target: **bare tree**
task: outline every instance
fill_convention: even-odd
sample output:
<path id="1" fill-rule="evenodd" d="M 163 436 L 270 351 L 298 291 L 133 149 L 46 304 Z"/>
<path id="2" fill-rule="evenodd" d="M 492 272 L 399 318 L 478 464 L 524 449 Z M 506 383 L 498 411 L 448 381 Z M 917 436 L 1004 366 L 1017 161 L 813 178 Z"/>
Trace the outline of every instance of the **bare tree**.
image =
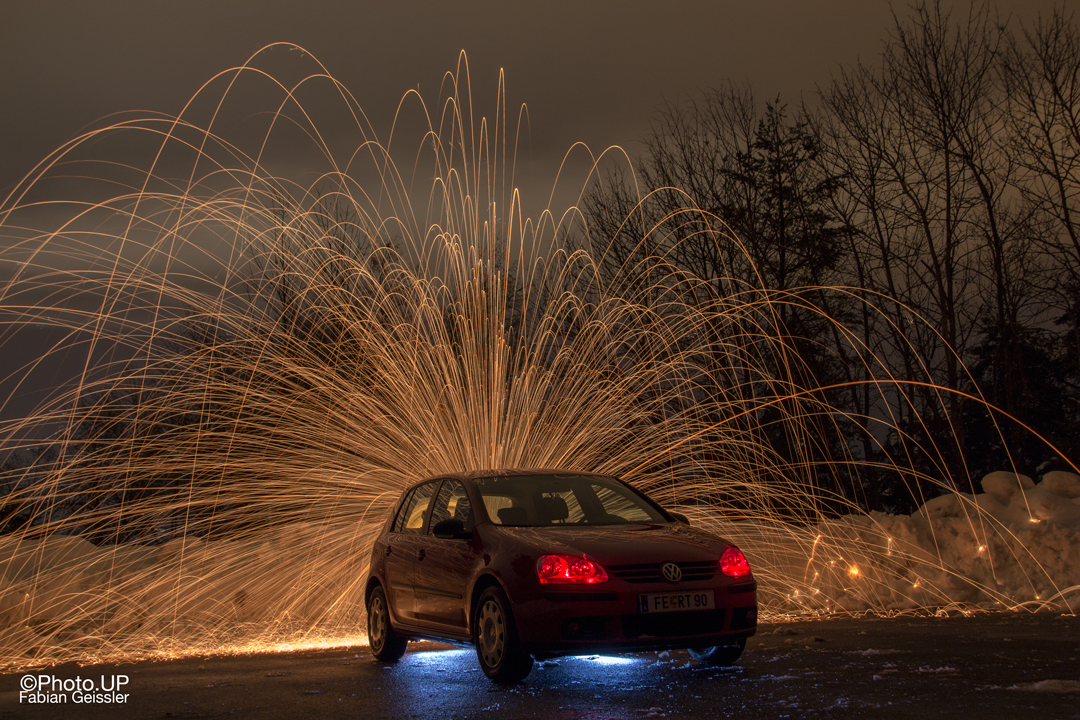
<path id="1" fill-rule="evenodd" d="M 878 67 L 861 65 L 844 70 L 822 96 L 829 115 L 830 157 L 848 179 L 838 205 L 855 229 L 852 256 L 860 259 L 851 281 L 901 305 L 883 305 L 888 321 L 863 330 L 901 377 L 915 378 L 926 372 L 938 387 L 897 387 L 892 410 L 912 436 L 949 430 L 958 442 L 940 459 L 954 477 L 964 477 L 965 425 L 959 421 L 964 391 L 971 389 L 970 375 L 963 363 L 992 327 L 998 338 L 1019 337 L 1000 330 L 1017 327 L 1038 313 L 1033 275 L 1038 269 L 1032 244 L 1032 218 L 1014 190 L 1018 166 L 1004 149 L 1009 118 L 997 68 L 1007 35 L 987 5 L 974 5 L 966 18 L 955 19 L 936 2 L 916 5 L 909 20 L 898 17 Z M 1005 344 L 998 348 L 998 366 L 1017 365 L 1020 357 Z M 1003 400 L 1009 406 L 1019 401 L 1011 387 Z"/>
<path id="2" fill-rule="evenodd" d="M 668 104 L 655 119 L 637 175 L 610 176 L 590 195 L 587 213 L 595 247 L 605 241 L 613 266 L 638 268 L 642 284 L 664 262 L 710 285 L 713 298 L 787 292 L 794 302 L 773 304 L 767 332 L 784 339 L 800 366 L 785 378 L 804 387 L 827 381 L 847 386 L 828 400 L 852 421 L 846 431 L 859 447 L 854 451 L 871 469 L 884 454 L 926 476 L 950 476 L 962 483 L 1006 462 L 1034 470 L 1048 450 L 1021 425 L 1004 420 L 1010 415 L 1060 442 L 1069 432 L 1042 420 L 1045 415 L 1080 416 L 1080 411 L 1046 412 L 1048 398 L 1080 395 L 1080 33 L 1062 11 L 1015 34 L 985 1 L 953 14 L 937 0 L 925 0 L 898 16 L 877 62 L 846 67 L 821 93 L 821 109 L 789 114 L 779 102 L 759 105 L 749 87 L 730 83 L 693 101 Z M 1067 372 L 1052 324 L 1055 318 L 1068 325 Z M 988 413 L 978 394 L 1007 414 Z M 841 293 L 824 291 L 824 285 L 851 288 Z M 731 380 L 753 389 L 746 376 Z"/>
<path id="3" fill-rule="evenodd" d="M 1072 16 L 1060 10 L 1007 37 L 1000 65 L 1001 78 L 1008 107 L 1008 148 L 1019 168 L 1016 186 L 1038 217 L 1037 237 L 1054 269 L 1051 287 L 1059 314 L 1068 326 L 1073 360 L 1080 362 L 1080 244 L 1080 34 Z"/>

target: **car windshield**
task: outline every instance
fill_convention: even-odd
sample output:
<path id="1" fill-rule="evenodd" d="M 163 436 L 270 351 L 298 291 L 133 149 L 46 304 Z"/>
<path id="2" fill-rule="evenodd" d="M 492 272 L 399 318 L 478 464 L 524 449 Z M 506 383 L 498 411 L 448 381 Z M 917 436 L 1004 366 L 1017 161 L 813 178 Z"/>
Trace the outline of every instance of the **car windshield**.
<path id="1" fill-rule="evenodd" d="M 615 479 L 588 475 L 562 474 L 539 474 L 535 475 L 500 476 L 477 479 L 474 484 L 483 501 L 489 519 L 496 525 L 540 527 L 575 525 L 608 525 L 632 523 L 652 524 L 670 522 L 660 511 L 632 490 Z"/>

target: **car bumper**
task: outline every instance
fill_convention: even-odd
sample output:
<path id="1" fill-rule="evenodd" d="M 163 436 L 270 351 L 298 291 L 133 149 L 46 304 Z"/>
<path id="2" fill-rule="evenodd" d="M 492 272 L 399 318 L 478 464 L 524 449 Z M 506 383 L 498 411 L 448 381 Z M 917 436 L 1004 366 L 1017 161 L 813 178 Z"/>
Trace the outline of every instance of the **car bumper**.
<path id="1" fill-rule="evenodd" d="M 717 609 L 645 613 L 639 611 L 639 595 L 670 589 L 670 585 L 662 588 L 640 587 L 620 590 L 593 588 L 587 590 L 543 589 L 538 597 L 515 604 L 520 641 L 528 652 L 539 656 L 569 655 L 608 650 L 632 651 L 681 647 L 704 647 L 729 644 L 754 635 L 757 623 L 756 583 L 750 582 L 735 587 L 734 593 L 728 588 L 714 588 Z"/>

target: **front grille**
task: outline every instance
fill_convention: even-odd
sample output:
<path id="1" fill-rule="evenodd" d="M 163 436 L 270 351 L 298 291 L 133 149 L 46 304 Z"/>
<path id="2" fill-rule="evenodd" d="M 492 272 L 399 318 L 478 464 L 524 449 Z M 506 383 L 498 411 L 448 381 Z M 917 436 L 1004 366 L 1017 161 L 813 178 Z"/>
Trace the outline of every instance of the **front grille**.
<path id="1" fill-rule="evenodd" d="M 627 615 L 622 616 L 623 631 L 626 638 L 637 638 L 643 636 L 664 637 L 662 638 L 714 634 L 724 632 L 724 609 L 706 611 Z"/>
<path id="2" fill-rule="evenodd" d="M 607 568 L 612 574 L 629 583 L 648 583 L 662 581 L 666 581 L 661 572 L 662 563 L 643 563 L 611 566 Z M 681 582 L 709 580 L 715 576 L 719 565 L 718 560 L 706 561 L 675 562 L 682 572 Z"/>

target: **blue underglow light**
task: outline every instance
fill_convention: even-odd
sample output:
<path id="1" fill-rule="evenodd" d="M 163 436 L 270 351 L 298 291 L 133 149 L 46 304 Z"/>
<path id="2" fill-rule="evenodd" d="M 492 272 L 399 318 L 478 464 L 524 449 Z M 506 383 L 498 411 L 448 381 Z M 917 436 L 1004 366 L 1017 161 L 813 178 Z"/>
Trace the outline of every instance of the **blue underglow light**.
<path id="1" fill-rule="evenodd" d="M 580 659 L 582 659 L 604 665 L 624 665 L 631 664 L 637 661 L 637 659 L 633 658 L 617 656 L 601 656 L 594 655 L 590 656 L 585 656 Z"/>

